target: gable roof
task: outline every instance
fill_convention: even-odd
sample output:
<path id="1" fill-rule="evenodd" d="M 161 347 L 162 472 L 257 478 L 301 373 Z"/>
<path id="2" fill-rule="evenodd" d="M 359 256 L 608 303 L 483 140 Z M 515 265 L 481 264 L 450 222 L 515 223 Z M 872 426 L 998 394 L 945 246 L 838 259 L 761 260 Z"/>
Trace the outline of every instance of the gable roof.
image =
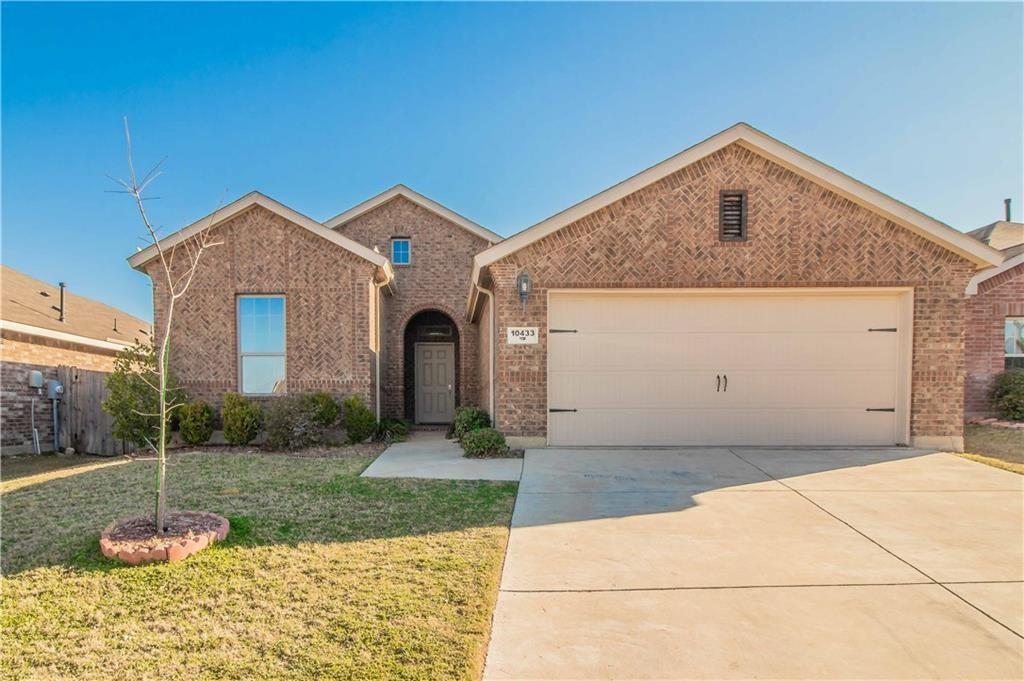
<path id="1" fill-rule="evenodd" d="M 150 339 L 150 323 L 112 306 L 65 290 L 65 321 L 61 322 L 58 308 L 60 299 L 59 287 L 42 281 L 4 265 L 0 265 L 0 322 L 5 329 L 108 349 L 122 349 L 138 340 L 146 344 Z"/>
<path id="2" fill-rule="evenodd" d="M 991 247 L 1002 251 L 1004 255 L 1008 257 L 1024 251 L 1024 223 L 1005 221 L 998 221 L 968 232 L 969 235 Z"/>
<path id="3" fill-rule="evenodd" d="M 981 283 L 1006 272 L 1020 265 L 1024 264 L 1024 250 L 1013 255 L 1008 256 L 1004 262 L 998 266 L 987 269 L 977 273 L 972 278 L 968 283 L 965 292 L 967 296 L 977 295 L 979 286 Z"/>
<path id="4" fill-rule="evenodd" d="M 741 122 L 597 194 L 514 235 L 475 256 L 472 283 L 479 284 L 481 270 L 491 264 L 685 167 L 694 163 L 731 144 L 736 143 L 850 200 L 975 263 L 980 268 L 1002 263 L 1003 256 L 997 251 L 973 238 L 910 207 L 773 138 L 745 123 Z M 470 294 L 471 313 L 475 289 Z"/>
<path id="5" fill-rule="evenodd" d="M 169 249 L 205 229 L 212 228 L 234 217 L 255 206 L 260 206 L 376 265 L 383 272 L 385 281 L 390 281 L 393 277 L 391 266 L 386 257 L 326 227 L 320 223 L 256 191 L 253 191 L 197 221 L 160 240 L 159 245 L 164 249 Z M 157 246 L 153 244 L 129 257 L 128 262 L 132 267 L 141 271 L 146 264 L 158 256 Z"/>
<path id="6" fill-rule="evenodd" d="M 331 229 L 339 229 L 349 222 L 397 197 L 401 196 L 425 209 L 430 211 L 455 224 L 469 232 L 493 244 L 500 243 L 504 239 L 499 235 L 464 217 L 402 184 L 397 184 L 391 188 L 363 202 L 324 222 L 325 226 Z"/>

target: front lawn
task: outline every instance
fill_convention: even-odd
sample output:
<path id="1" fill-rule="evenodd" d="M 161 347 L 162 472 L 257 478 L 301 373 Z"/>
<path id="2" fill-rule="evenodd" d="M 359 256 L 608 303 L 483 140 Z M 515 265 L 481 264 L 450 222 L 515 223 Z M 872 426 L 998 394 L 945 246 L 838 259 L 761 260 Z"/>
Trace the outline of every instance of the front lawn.
<path id="1" fill-rule="evenodd" d="M 111 520 L 150 511 L 155 466 L 151 460 L 79 469 L 21 478 L 0 496 L 3 524 L 0 562 L 5 576 L 2 595 L 0 675 L 5 678 L 271 678 L 446 679 L 479 677 L 515 492 L 515 483 L 362 479 L 357 477 L 373 457 L 301 458 L 262 454 L 197 453 L 177 455 L 169 462 L 172 507 L 216 512 L 232 520 L 229 540 L 178 563 L 131 568 L 102 558 L 97 533 Z"/>
<path id="2" fill-rule="evenodd" d="M 964 457 L 1018 473 L 1024 474 L 1024 431 L 973 424 L 966 424 L 964 433 L 965 449 Z"/>

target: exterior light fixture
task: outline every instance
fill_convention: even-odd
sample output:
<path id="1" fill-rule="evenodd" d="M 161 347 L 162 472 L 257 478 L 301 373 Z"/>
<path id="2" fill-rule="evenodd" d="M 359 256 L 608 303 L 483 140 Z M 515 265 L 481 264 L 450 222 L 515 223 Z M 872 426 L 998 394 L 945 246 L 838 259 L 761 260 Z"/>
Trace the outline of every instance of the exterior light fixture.
<path id="1" fill-rule="evenodd" d="M 532 289 L 532 284 L 528 271 L 524 270 L 518 274 L 516 281 L 516 285 L 520 301 L 525 305 Z"/>

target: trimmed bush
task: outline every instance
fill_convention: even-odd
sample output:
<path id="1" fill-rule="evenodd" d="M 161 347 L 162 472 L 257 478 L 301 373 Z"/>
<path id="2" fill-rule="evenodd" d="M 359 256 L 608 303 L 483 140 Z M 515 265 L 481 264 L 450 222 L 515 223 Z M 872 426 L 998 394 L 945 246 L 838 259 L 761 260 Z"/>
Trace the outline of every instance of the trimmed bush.
<path id="1" fill-rule="evenodd" d="M 231 445 L 246 445 L 253 441 L 258 434 L 261 420 L 261 410 L 259 404 L 248 399 L 236 393 L 226 393 L 223 397 L 221 416 L 225 440 Z"/>
<path id="2" fill-rule="evenodd" d="M 375 439 L 385 442 L 397 442 L 402 441 L 407 438 L 410 430 L 409 423 L 403 419 L 398 419 L 385 417 L 378 423 L 375 435 Z"/>
<path id="3" fill-rule="evenodd" d="M 324 428 L 317 419 L 316 404 L 307 396 L 283 396 L 275 398 L 269 405 L 264 414 L 263 424 L 266 435 L 265 446 L 275 450 L 295 450 L 321 443 Z"/>
<path id="4" fill-rule="evenodd" d="M 506 454 L 507 450 L 505 437 L 498 431 L 492 428 L 486 427 L 467 432 L 461 439 L 461 445 L 467 457 L 475 457 L 502 456 Z"/>
<path id="5" fill-rule="evenodd" d="M 102 403 L 102 409 L 111 416 L 113 421 L 112 432 L 116 438 L 126 440 L 140 446 L 150 443 L 156 443 L 159 438 L 160 418 L 154 415 L 159 412 L 159 395 L 151 386 L 158 385 L 157 370 L 157 360 L 155 350 L 152 345 L 143 345 L 137 341 L 134 345 L 118 352 L 113 364 L 113 372 L 106 377 L 107 396 Z M 173 375 L 168 375 L 168 398 L 181 397 L 180 391 L 175 391 L 176 385 Z M 177 415 L 172 411 L 172 423 Z M 166 436 L 170 437 L 170 425 Z"/>
<path id="6" fill-rule="evenodd" d="M 304 404 L 304 408 L 308 411 L 313 422 L 324 428 L 329 428 L 337 424 L 341 414 L 341 409 L 336 400 L 328 392 L 323 391 L 303 396 Z"/>
<path id="7" fill-rule="evenodd" d="M 449 430 L 449 437 L 460 440 L 468 433 L 476 430 L 490 427 L 491 423 L 488 413 L 484 410 L 471 407 L 458 407 L 455 411 L 452 424 Z"/>
<path id="8" fill-rule="evenodd" d="M 204 400 L 197 400 L 183 405 L 177 410 L 179 429 L 182 440 L 185 444 L 192 446 L 204 444 L 211 438 L 214 428 L 214 412 L 212 406 Z"/>
<path id="9" fill-rule="evenodd" d="M 1001 417 L 1010 420 L 1024 421 L 1024 369 L 1011 369 L 998 374 L 995 378 L 989 392 L 990 403 L 997 411 Z"/>
<path id="10" fill-rule="evenodd" d="M 376 429 L 376 420 L 373 414 L 358 395 L 353 395 L 346 399 L 343 404 L 345 430 L 349 444 L 358 444 L 363 442 L 373 435 Z"/>

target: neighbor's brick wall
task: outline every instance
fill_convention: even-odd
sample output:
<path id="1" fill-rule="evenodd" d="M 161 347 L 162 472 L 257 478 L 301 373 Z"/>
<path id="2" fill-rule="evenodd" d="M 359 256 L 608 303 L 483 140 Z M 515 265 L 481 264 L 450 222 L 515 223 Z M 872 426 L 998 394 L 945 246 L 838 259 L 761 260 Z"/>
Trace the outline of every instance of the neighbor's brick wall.
<path id="1" fill-rule="evenodd" d="M 478 362 L 478 330 L 464 318 L 473 257 L 488 246 L 488 242 L 405 198 L 400 196 L 337 228 L 339 232 L 371 248 L 375 247 L 390 259 L 391 236 L 411 237 L 411 265 L 395 267 L 397 293 L 388 301 L 384 324 L 384 359 L 382 379 L 384 414 L 391 416 L 404 416 L 404 332 L 409 319 L 423 310 L 438 310 L 448 315 L 455 323 L 459 334 L 459 374 L 457 404 L 477 405 L 479 401 L 480 378 Z"/>
<path id="2" fill-rule="evenodd" d="M 477 370 L 480 381 L 479 408 L 490 410 L 491 387 L 489 383 L 490 377 L 491 348 L 490 331 L 490 304 L 486 296 L 482 296 L 484 301 L 481 306 L 477 322 L 478 340 L 478 366 Z"/>
<path id="3" fill-rule="evenodd" d="M 373 277 L 376 266 L 272 212 L 257 206 L 214 229 L 215 241 L 224 242 L 206 252 L 187 295 L 176 303 L 172 334 L 171 365 L 180 385 L 193 397 L 201 397 L 219 405 L 222 394 L 239 390 L 237 363 L 236 296 L 247 293 L 284 294 L 286 298 L 286 391 L 293 394 L 325 390 L 339 398 L 358 393 L 373 407 L 372 362 L 369 327 L 369 282 Z M 154 322 L 158 336 L 162 336 L 166 318 L 166 285 L 156 261 L 147 268 L 154 283 Z"/>
<path id="4" fill-rule="evenodd" d="M 967 300 L 966 357 L 965 413 L 970 416 L 994 414 L 988 402 L 987 393 L 994 376 L 1005 369 L 1004 330 L 1005 318 L 1009 316 L 1024 316 L 1024 263 L 982 283 L 977 294 Z"/>
<path id="5" fill-rule="evenodd" d="M 18 453 L 31 451 L 31 398 L 36 397 L 36 424 L 40 437 L 41 447 L 44 451 L 53 449 L 51 403 L 45 396 L 45 391 L 41 397 L 36 390 L 28 387 L 29 371 L 36 370 L 42 372 L 44 381 L 58 378 L 56 367 L 65 365 L 100 371 L 112 371 L 115 352 L 97 349 L 63 341 L 3 330 L 0 340 L 0 429 L 0 448 L 6 453 Z"/>
<path id="6" fill-rule="evenodd" d="M 621 288 L 914 286 L 915 300 L 911 431 L 913 435 L 961 436 L 964 378 L 964 288 L 974 269 L 970 262 L 740 146 L 732 145 L 620 200 L 511 255 L 490 267 L 496 291 L 499 340 L 509 326 L 538 326 L 541 330 L 539 344 L 514 346 L 498 342 L 497 425 L 509 435 L 542 436 L 546 427 L 546 291 L 550 288 Z M 739 243 L 718 242 L 718 194 L 721 189 L 748 189 L 748 241 Z M 534 290 L 525 308 L 517 299 L 514 282 L 521 268 L 529 269 Z"/>

